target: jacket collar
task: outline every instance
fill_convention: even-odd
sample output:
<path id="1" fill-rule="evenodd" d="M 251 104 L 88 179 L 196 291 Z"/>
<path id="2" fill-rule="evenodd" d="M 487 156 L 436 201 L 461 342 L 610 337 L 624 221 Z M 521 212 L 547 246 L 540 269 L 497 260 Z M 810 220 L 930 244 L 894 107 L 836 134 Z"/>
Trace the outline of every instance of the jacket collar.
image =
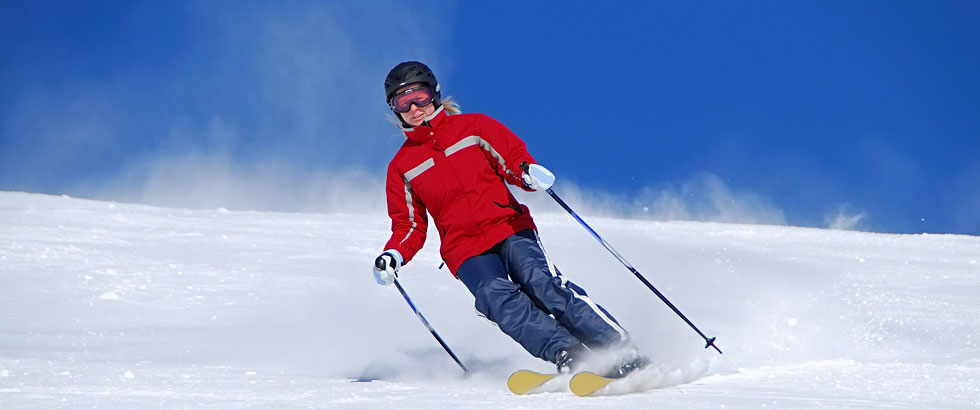
<path id="1" fill-rule="evenodd" d="M 422 143 L 433 137 L 432 130 L 441 126 L 446 120 L 447 115 L 444 110 L 444 107 L 440 105 L 433 114 L 425 118 L 425 119 L 421 125 L 414 127 L 406 127 L 403 125 L 401 129 L 404 133 L 407 139 L 415 143 Z"/>

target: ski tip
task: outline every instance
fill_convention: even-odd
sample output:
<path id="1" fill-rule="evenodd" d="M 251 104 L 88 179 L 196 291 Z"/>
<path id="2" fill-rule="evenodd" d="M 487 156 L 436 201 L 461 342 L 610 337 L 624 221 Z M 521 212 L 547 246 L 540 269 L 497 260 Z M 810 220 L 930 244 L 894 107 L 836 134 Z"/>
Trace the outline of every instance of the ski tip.
<path id="1" fill-rule="evenodd" d="M 592 372 L 581 372 L 574 375 L 569 383 L 569 389 L 576 395 L 582 397 L 589 396 L 598 391 L 610 383 L 616 380 L 611 378 L 604 377 Z"/>
<path id="2" fill-rule="evenodd" d="M 555 374 L 550 374 L 540 373 L 528 370 L 517 370 L 508 379 L 507 385 L 509 390 L 516 395 L 524 395 L 539 387 L 556 376 Z"/>

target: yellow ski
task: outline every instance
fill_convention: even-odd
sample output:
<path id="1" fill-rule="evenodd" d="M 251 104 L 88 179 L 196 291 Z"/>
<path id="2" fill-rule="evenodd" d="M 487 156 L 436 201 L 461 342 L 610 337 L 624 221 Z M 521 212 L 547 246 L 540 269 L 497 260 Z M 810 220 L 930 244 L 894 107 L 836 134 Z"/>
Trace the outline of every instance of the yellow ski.
<path id="1" fill-rule="evenodd" d="M 610 383 L 619 379 L 604 377 L 592 372 L 586 372 L 588 371 L 575 374 L 569 382 L 569 387 L 572 392 L 578 396 L 588 396 L 601 389 Z"/>
<path id="2" fill-rule="evenodd" d="M 545 374 L 527 370 L 518 370 L 510 376 L 507 383 L 508 387 L 514 394 L 521 395 L 525 394 L 540 386 L 557 376 L 556 374 Z"/>

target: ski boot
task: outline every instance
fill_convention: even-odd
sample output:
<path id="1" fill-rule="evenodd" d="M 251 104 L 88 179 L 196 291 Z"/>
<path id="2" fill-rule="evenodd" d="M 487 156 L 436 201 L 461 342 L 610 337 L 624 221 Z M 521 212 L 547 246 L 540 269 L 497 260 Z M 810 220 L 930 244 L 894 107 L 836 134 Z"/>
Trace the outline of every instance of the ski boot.
<path id="1" fill-rule="evenodd" d="M 584 344 L 579 344 L 559 349 L 556 353 L 555 363 L 557 368 L 558 373 L 572 373 L 576 370 L 583 364 L 588 349 Z"/>
<path id="2" fill-rule="evenodd" d="M 627 359 L 619 363 L 603 375 L 604 377 L 611 378 L 622 378 L 651 364 L 651 360 L 647 357 L 637 353 L 637 354 L 631 356 Z"/>

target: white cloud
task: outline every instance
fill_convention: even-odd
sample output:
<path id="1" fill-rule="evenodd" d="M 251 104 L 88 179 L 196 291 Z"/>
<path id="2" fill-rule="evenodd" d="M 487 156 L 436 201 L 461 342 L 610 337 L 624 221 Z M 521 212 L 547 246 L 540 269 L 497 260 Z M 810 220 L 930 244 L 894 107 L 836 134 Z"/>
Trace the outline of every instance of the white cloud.
<path id="1" fill-rule="evenodd" d="M 847 204 L 844 204 L 839 206 L 836 213 L 826 218 L 826 227 L 831 229 L 844 230 L 860 230 L 862 221 L 868 216 L 865 212 L 860 212 L 853 210 L 851 205 Z"/>
<path id="2" fill-rule="evenodd" d="M 162 158 L 131 174 L 111 181 L 110 186 L 98 196 L 133 202 L 185 208 L 225 208 L 247 210 L 314 211 L 361 212 L 367 210 L 383 212 L 385 204 L 383 183 L 379 177 L 354 168 L 328 172 L 305 172 L 291 166 L 288 160 L 264 159 L 246 165 L 224 154 L 205 155 L 190 153 L 183 156 Z"/>
<path id="3" fill-rule="evenodd" d="M 158 19 L 177 20 L 186 39 L 166 44 L 176 50 L 163 62 L 117 64 L 92 54 L 86 65 L 112 72 L 111 76 L 74 75 L 68 88 L 39 84 L 21 87 L 15 108 L 0 113 L 6 146 L 18 148 L 4 153 L 2 159 L 17 160 L 16 169 L 31 177 L 36 191 L 189 206 L 279 209 L 301 209 L 335 200 L 321 197 L 348 184 L 371 185 L 364 177 L 383 174 L 385 164 L 404 137 L 384 118 L 387 111 L 383 101 L 383 77 L 394 64 L 407 59 L 424 60 L 437 70 L 448 63 L 444 56 L 452 10 L 441 4 L 407 4 L 395 1 L 368 2 L 257 2 L 226 5 L 195 1 L 166 11 L 147 4 L 127 6 L 133 26 L 156 24 Z M 58 164 L 76 164 L 74 170 Z M 160 11 L 173 14 L 159 17 Z"/>
<path id="4" fill-rule="evenodd" d="M 685 182 L 665 184 L 655 187 L 646 187 L 636 192 L 613 193 L 592 189 L 582 189 L 574 181 L 562 180 L 553 189 L 578 213 L 607 216 L 662 220 L 687 220 L 765 224 L 786 224 L 784 213 L 773 203 L 761 195 L 750 191 L 736 191 L 716 175 L 706 172 L 695 176 Z M 563 212 L 547 194 L 519 194 L 519 198 L 536 209 Z"/>

